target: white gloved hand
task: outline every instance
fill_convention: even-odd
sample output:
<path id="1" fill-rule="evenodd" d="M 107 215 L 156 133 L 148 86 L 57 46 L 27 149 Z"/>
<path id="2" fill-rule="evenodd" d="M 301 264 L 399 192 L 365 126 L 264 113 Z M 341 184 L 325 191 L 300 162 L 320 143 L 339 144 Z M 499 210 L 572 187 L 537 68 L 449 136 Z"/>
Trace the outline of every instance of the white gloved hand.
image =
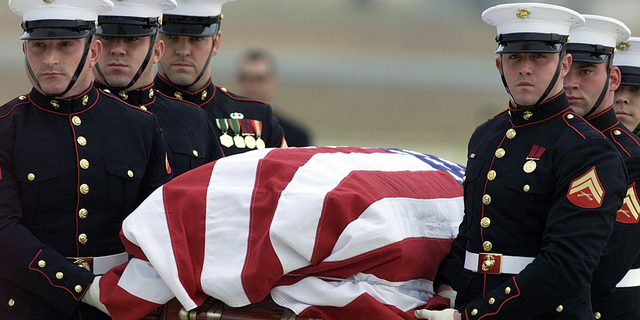
<path id="1" fill-rule="evenodd" d="M 433 310 L 422 309 L 420 310 L 415 310 L 414 315 L 417 319 L 438 320 L 454 320 L 454 315 L 456 311 L 455 309 Z"/>
<path id="2" fill-rule="evenodd" d="M 96 308 L 108 315 L 110 315 L 105 305 L 100 302 L 100 292 L 99 283 L 101 276 L 96 276 L 93 281 L 89 288 L 83 297 L 81 301 Z"/>
<path id="3" fill-rule="evenodd" d="M 449 299 L 450 301 L 450 307 L 453 308 L 455 307 L 455 302 L 457 294 L 457 291 L 453 290 L 443 290 L 443 291 L 436 293 L 439 295 Z"/>

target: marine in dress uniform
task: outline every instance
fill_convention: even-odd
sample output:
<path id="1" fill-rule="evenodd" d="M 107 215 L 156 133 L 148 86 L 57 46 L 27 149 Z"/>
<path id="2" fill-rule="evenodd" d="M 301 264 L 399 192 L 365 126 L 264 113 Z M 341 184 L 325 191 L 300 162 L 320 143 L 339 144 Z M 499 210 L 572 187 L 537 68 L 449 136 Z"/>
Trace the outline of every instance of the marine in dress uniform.
<path id="1" fill-rule="evenodd" d="M 591 274 L 611 233 L 616 211 L 620 208 L 627 188 L 627 176 L 623 161 L 611 142 L 570 109 L 567 97 L 555 81 L 562 81 L 561 72 L 568 67 L 569 57 L 563 57 L 569 29 L 583 24 L 584 20 L 577 12 L 553 5 L 532 3 L 515 3 L 495 6 L 484 11 L 482 20 L 497 27 L 498 64 L 506 88 L 511 97 L 509 108 L 478 127 L 470 139 L 464 185 L 465 215 L 451 253 L 440 265 L 435 286 L 450 285 L 458 292 L 455 304 L 459 314 L 449 309 L 441 311 L 417 311 L 415 315 L 427 319 L 543 319 L 589 319 L 593 317 L 590 300 Z M 508 84 L 542 79 L 535 78 L 537 58 L 546 60 L 552 54 L 560 55 L 554 78 L 540 98 L 525 95 L 526 91 Z M 508 64 L 507 59 L 523 59 L 515 66 Z M 520 105 L 524 96 L 534 104 Z"/>
<path id="2" fill-rule="evenodd" d="M 267 147 L 287 147 L 282 129 L 270 105 L 260 101 L 250 99 L 233 94 L 223 87 L 212 84 L 209 63 L 212 56 L 216 54 L 219 47 L 220 37 L 219 29 L 222 18 L 221 10 L 222 4 L 230 0 L 180 0 L 176 9 L 165 11 L 163 17 L 163 23 L 160 30 L 161 38 L 165 40 L 167 50 L 158 65 L 158 74 L 155 80 L 155 89 L 161 93 L 194 103 L 206 111 L 217 134 L 225 156 Z M 194 79 L 186 83 L 177 84 L 173 63 L 178 62 L 191 61 L 193 54 L 188 57 L 183 56 L 182 50 L 204 50 L 208 55 L 204 66 L 193 74 Z M 190 47 L 186 48 L 171 40 L 181 37 L 200 39 L 213 38 L 211 47 L 203 48 Z"/>
<path id="3" fill-rule="evenodd" d="M 640 241 L 640 225 L 639 220 L 640 208 L 636 186 L 640 186 L 640 151 L 638 139 L 628 128 L 618 122 L 612 107 L 608 107 L 605 112 L 587 119 L 593 125 L 613 141 L 625 161 L 630 179 L 627 194 L 622 208 L 618 210 L 612 236 L 604 250 L 598 267 L 594 270 L 592 285 L 592 301 L 595 319 L 602 319 L 633 320 L 640 319 Z M 609 52 L 613 52 L 617 42 L 619 48 L 625 48 L 625 42 L 618 41 L 614 42 L 609 39 L 608 43 L 594 41 L 598 38 L 603 39 L 602 35 L 594 37 L 593 33 L 601 33 L 622 30 L 619 23 L 606 26 L 600 23 L 594 31 L 585 30 L 584 33 L 572 35 L 573 42 L 580 43 L 575 50 L 570 46 L 568 49 L 574 57 L 574 61 L 581 61 L 597 63 L 611 63 L 613 57 L 598 51 L 606 48 Z M 624 55 L 624 50 L 620 50 L 613 56 Z M 601 57 L 609 60 L 593 62 Z M 623 83 L 629 83 L 623 74 Z M 612 21 L 605 18 L 599 18 L 603 21 Z M 585 16 L 588 24 L 590 16 Z M 612 99 L 607 103 L 612 103 Z"/>
<path id="4" fill-rule="evenodd" d="M 640 38 L 631 36 L 628 40 L 618 45 L 618 51 L 614 58 L 614 65 L 620 69 L 622 78 L 620 86 L 615 93 L 615 102 L 614 109 L 619 120 L 637 135 L 640 131 Z"/>
<path id="5" fill-rule="evenodd" d="M 111 9 L 113 5 L 109 0 L 13 0 L 8 2 L 12 11 L 22 16 L 27 63 L 35 88 L 28 94 L 20 96 L 0 107 L 0 229 L 0 319 L 109 319 L 106 315 L 83 302 L 95 276 L 129 260 L 119 237 L 121 224 L 125 217 L 153 191 L 171 178 L 167 171 L 162 133 L 156 118 L 149 112 L 127 105 L 92 86 L 90 66 L 97 58 L 100 44 L 91 41 L 98 12 Z M 30 50 L 43 47 L 51 69 L 63 74 L 63 58 L 76 59 L 67 78 L 74 78 L 62 93 L 45 91 L 52 76 L 40 74 L 42 64 Z M 83 47 L 74 48 L 74 56 L 61 53 L 77 45 L 86 46 L 82 60 Z"/>
<path id="6" fill-rule="evenodd" d="M 207 113 L 195 105 L 153 90 L 153 65 L 162 54 L 164 47 L 155 41 L 163 10 L 172 9 L 177 5 L 175 0 L 121 0 L 114 3 L 114 9 L 99 15 L 96 34 L 103 43 L 101 58 L 93 72 L 96 78 L 96 87 L 106 89 L 125 102 L 151 112 L 158 118 L 167 146 L 168 160 L 175 176 L 194 168 L 222 157 L 222 150 L 218 141 L 218 137 L 207 117 Z M 129 54 L 129 49 L 134 50 L 130 43 L 145 37 L 150 37 L 150 43 L 145 57 Z M 122 77 L 122 64 L 128 64 L 129 77 Z M 137 70 L 130 67 L 141 65 Z"/>

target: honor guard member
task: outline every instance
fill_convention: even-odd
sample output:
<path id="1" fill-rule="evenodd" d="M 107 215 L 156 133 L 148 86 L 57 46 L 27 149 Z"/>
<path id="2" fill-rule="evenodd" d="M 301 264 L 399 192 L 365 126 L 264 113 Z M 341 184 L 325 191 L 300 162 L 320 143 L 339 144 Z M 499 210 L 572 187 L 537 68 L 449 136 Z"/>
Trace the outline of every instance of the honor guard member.
<path id="1" fill-rule="evenodd" d="M 497 28 L 498 56 L 495 61 L 510 99 L 509 108 L 478 127 L 470 139 L 464 185 L 465 214 L 450 254 L 440 266 L 434 284 L 439 292 L 452 288 L 457 291 L 454 309 L 416 311 L 416 317 L 428 319 L 593 319 L 590 297 L 591 274 L 612 231 L 616 212 L 622 205 L 627 188 L 627 177 L 624 163 L 612 143 L 572 110 L 563 89 L 563 78 L 570 68 L 571 56 L 564 53 L 570 28 L 582 26 L 584 18 L 575 11 L 554 5 L 534 3 L 515 3 L 495 6 L 483 11 L 482 19 Z"/>
<path id="2" fill-rule="evenodd" d="M 0 107 L 0 237 L 0 319 L 110 319 L 107 315 L 85 302 L 94 304 L 98 298 L 89 294 L 95 287 L 92 282 L 111 268 L 127 261 L 128 256 L 119 238 L 122 220 L 152 192 L 170 179 L 161 129 L 154 114 L 126 104 L 94 87 L 91 71 L 101 50 L 101 43 L 93 38 L 98 13 L 112 9 L 113 5 L 109 0 L 10 0 L 9 5 L 13 12 L 23 17 L 23 46 L 26 68 L 33 89 Z"/>
<path id="3" fill-rule="evenodd" d="M 222 18 L 221 9 L 223 4 L 230 0 L 178 0 L 178 8 L 164 12 L 159 38 L 164 41 L 166 50 L 158 65 L 158 73 L 155 83 L 155 88 L 165 94 L 194 103 L 206 110 L 222 145 L 225 156 L 267 147 L 287 147 L 282 129 L 273 113 L 271 106 L 263 102 L 238 96 L 221 87 L 214 85 L 211 80 L 211 71 L 209 65 L 211 58 L 217 54 L 221 38 L 220 25 Z"/>
<path id="4" fill-rule="evenodd" d="M 106 89 L 124 101 L 153 113 L 158 118 L 167 146 L 168 160 L 175 176 L 201 165 L 222 157 L 222 150 L 212 125 L 208 120 L 206 112 L 195 105 L 153 90 L 154 73 L 153 66 L 160 58 L 164 51 L 164 43 L 156 39 L 163 10 L 176 8 L 176 0 L 121 0 L 114 2 L 114 9 L 99 15 L 96 34 L 104 48 L 93 71 L 96 81 L 96 87 Z"/>
<path id="5" fill-rule="evenodd" d="M 640 284 L 637 272 L 640 265 L 640 227 L 639 219 L 640 203 L 636 189 L 636 185 L 640 186 L 640 143 L 635 135 L 617 120 L 613 107 L 615 90 L 620 86 L 620 70 L 612 65 L 616 45 L 629 38 L 630 30 L 620 21 L 603 16 L 583 15 L 585 22 L 583 26 L 570 31 L 571 42 L 567 44 L 567 52 L 572 55 L 572 64 L 569 72 L 564 79 L 564 88 L 572 109 L 581 116 L 613 142 L 626 164 L 629 179 L 628 188 L 622 207 L 617 212 L 612 235 L 593 274 L 591 289 L 592 303 L 595 319 L 621 319 L 636 320 L 640 318 Z"/>
<path id="6" fill-rule="evenodd" d="M 628 128 L 637 134 L 640 132 L 640 38 L 636 37 L 631 37 L 626 41 L 619 44 L 617 53 L 614 57 L 614 65 L 620 69 L 622 78 L 620 86 L 615 93 L 615 102 L 614 109 L 619 120 Z"/>

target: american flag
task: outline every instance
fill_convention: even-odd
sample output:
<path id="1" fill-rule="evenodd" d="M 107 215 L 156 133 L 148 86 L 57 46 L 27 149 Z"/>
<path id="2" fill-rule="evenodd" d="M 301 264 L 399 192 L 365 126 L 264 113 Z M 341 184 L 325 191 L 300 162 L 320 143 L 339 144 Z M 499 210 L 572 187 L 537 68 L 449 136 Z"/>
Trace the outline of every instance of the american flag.
<path id="1" fill-rule="evenodd" d="M 449 251 L 463 214 L 462 185 L 464 167 L 439 158 L 405 150 L 347 147 L 320 147 L 258 150 L 224 158 L 181 175 L 157 190 L 124 221 L 121 237 L 133 259 L 105 274 L 100 281 L 101 299 L 114 319 L 139 319 L 174 297 L 188 310 L 196 308 L 210 295 L 234 308 L 264 300 L 269 294 L 276 303 L 290 309 L 302 317 L 332 319 L 413 319 L 413 310 L 424 305 L 433 294 L 433 280 L 439 263 Z"/>

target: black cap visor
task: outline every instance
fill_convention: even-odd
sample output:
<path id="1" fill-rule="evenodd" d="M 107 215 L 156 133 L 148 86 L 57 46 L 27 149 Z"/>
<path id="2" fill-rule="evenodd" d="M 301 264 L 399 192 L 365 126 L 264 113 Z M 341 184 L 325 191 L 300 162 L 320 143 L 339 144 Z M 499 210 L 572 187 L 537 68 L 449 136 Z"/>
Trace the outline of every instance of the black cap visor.
<path id="1" fill-rule="evenodd" d="M 556 53 L 561 51 L 569 36 L 564 36 L 556 34 L 524 33 L 515 33 L 513 34 L 505 34 L 499 35 L 495 38 L 499 45 L 495 52 L 499 54 L 508 53 Z"/>
<path id="2" fill-rule="evenodd" d="M 150 36 L 155 34 L 159 25 L 157 18 L 140 18 L 132 17 L 110 16 L 100 16 L 98 20 L 98 26 L 96 30 L 96 35 L 106 37 L 129 37 L 127 38 Z"/>
<path id="3" fill-rule="evenodd" d="M 620 69 L 621 73 L 621 81 L 620 85 L 631 86 L 640 86 L 640 67 L 626 66 L 616 66 Z"/>
<path id="4" fill-rule="evenodd" d="M 597 45 L 574 43 L 567 43 L 567 53 L 569 53 L 573 56 L 572 60 L 576 62 L 585 62 L 599 64 L 606 62 L 613 53 L 615 48 Z"/>
<path id="5" fill-rule="evenodd" d="M 24 31 L 23 35 L 20 38 L 20 40 L 35 40 L 58 39 L 78 39 L 87 37 L 95 26 L 95 21 L 73 20 L 39 20 L 35 21 L 23 21 L 21 25 Z"/>
<path id="6" fill-rule="evenodd" d="M 181 36 L 206 37 L 214 36 L 219 32 L 220 16 L 206 17 L 199 17 L 175 15 L 169 15 L 165 14 L 163 17 L 163 22 L 159 32 L 166 35 Z"/>

